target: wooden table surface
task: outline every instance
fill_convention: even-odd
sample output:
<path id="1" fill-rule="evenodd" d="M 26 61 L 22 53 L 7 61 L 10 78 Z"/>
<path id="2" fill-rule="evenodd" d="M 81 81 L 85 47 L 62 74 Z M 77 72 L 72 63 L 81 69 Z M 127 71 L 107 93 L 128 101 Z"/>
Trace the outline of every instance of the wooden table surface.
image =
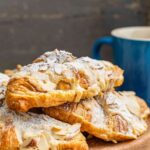
<path id="1" fill-rule="evenodd" d="M 149 127 L 148 128 L 147 132 L 145 132 L 142 136 L 141 135 L 138 139 L 124 142 L 121 142 L 116 144 L 109 142 L 105 142 L 101 140 L 94 138 L 96 139 L 92 139 L 88 141 L 89 147 L 90 145 L 90 150 L 150 150 L 150 116 L 147 122 Z"/>

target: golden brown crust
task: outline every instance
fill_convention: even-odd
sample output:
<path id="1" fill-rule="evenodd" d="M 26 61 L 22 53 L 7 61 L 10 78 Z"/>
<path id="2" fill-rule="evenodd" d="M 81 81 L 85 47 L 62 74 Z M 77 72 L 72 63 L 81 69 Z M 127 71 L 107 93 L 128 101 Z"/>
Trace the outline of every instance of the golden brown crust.
<path id="1" fill-rule="evenodd" d="M 44 109 L 45 113 L 48 115 L 57 119 L 71 124 L 76 123 L 81 123 L 81 131 L 86 132 L 87 132 L 92 135 L 96 136 L 98 138 L 102 139 L 106 141 L 112 141 L 114 142 L 119 141 L 123 141 L 131 139 L 137 139 L 135 138 L 137 137 L 133 138 L 131 135 L 131 137 L 120 134 L 113 132 L 110 131 L 105 129 L 99 128 L 96 127 L 96 126 L 85 120 L 83 120 L 83 118 L 73 113 L 68 112 L 64 110 L 54 107 L 50 107 L 52 108 L 48 108 Z"/>
<path id="2" fill-rule="evenodd" d="M 19 79 L 12 79 L 9 83 L 7 88 L 6 99 L 7 104 L 9 107 L 10 108 L 19 111 L 25 112 L 29 110 L 30 108 L 39 107 L 44 107 L 55 106 L 68 102 L 76 101 L 76 91 L 72 90 L 66 91 L 54 91 L 46 93 L 37 91 L 36 87 L 31 84 L 29 78 L 23 78 Z"/>
<path id="3" fill-rule="evenodd" d="M 59 150 L 67 150 L 65 149 L 74 150 L 88 150 L 88 146 L 85 140 L 86 139 L 82 137 L 84 136 L 78 136 L 77 138 L 73 140 L 68 142 L 67 144 L 67 142 L 58 144 L 56 149 Z"/>
<path id="4" fill-rule="evenodd" d="M 21 71 L 17 72 L 12 78 L 9 83 L 6 95 L 6 100 L 9 107 L 17 111 L 21 111 L 26 112 L 31 108 L 38 107 L 46 107 L 57 106 L 63 104 L 67 102 L 78 102 L 82 99 L 90 98 L 97 95 L 97 94 L 120 85 L 122 84 L 123 80 L 123 71 L 119 67 L 112 64 L 108 62 L 102 61 L 98 61 L 87 57 L 83 58 L 76 59 L 62 64 L 55 63 L 51 63 L 39 62 L 31 64 L 27 66 L 22 67 Z"/>
<path id="5" fill-rule="evenodd" d="M 20 145 L 17 138 L 15 131 L 15 129 L 10 127 L 3 129 L 5 131 L 0 130 L 0 150 L 18 150 L 20 149 Z M 72 150 L 88 150 L 88 146 L 84 137 L 81 134 L 79 135 L 73 139 L 69 141 L 65 142 L 61 141 L 63 142 L 58 143 L 54 146 L 55 150 L 63 150 L 67 149 Z M 28 150 L 32 150 L 32 147 L 29 146 L 29 147 L 23 149 Z"/>
<path id="6" fill-rule="evenodd" d="M 0 150 L 18 150 L 19 144 L 15 131 L 15 128 L 11 126 L 1 126 L 0 129 Z"/>
<path id="7" fill-rule="evenodd" d="M 59 120 L 67 122 L 71 124 L 76 123 L 81 123 L 81 130 L 93 135 L 104 140 L 109 141 L 117 142 L 118 141 L 123 141 L 131 139 L 135 139 L 140 135 L 144 133 L 147 128 L 146 122 L 140 118 L 139 114 L 136 115 L 137 111 L 138 110 L 135 110 L 135 114 L 133 114 L 134 110 L 133 109 L 131 113 L 129 108 L 129 111 L 127 106 L 124 98 L 128 98 L 130 97 L 126 97 L 126 94 L 113 92 L 108 92 L 111 94 L 105 94 L 103 98 L 102 99 L 94 100 L 90 100 L 82 101 L 79 103 L 65 104 L 61 106 L 46 108 L 44 110 L 46 114 Z M 131 96 L 131 102 L 132 100 L 133 96 L 132 98 Z M 116 101 L 120 101 L 119 103 Z"/>
<path id="8" fill-rule="evenodd" d="M 4 107 L 0 107 L 0 114 L 1 118 L 0 123 L 0 150 L 20 150 L 18 149 L 27 150 L 34 150 L 35 147 L 36 149 L 37 150 L 49 150 L 47 149 L 56 150 L 62 150 L 66 149 L 75 150 L 88 150 L 88 145 L 87 145 L 85 137 L 80 133 L 80 126 L 79 124 L 73 125 L 66 124 L 58 121 L 45 115 L 39 115 L 31 113 L 16 113 Z"/>

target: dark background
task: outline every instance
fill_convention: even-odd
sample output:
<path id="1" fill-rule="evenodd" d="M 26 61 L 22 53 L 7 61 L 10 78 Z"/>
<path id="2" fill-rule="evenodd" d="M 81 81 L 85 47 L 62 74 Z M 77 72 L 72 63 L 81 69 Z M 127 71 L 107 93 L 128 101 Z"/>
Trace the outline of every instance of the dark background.
<path id="1" fill-rule="evenodd" d="M 13 68 L 17 64 L 26 64 L 31 62 L 35 58 L 39 55 L 48 50 L 52 50 L 56 48 L 61 49 L 65 49 L 72 52 L 77 56 L 86 55 L 91 55 L 91 50 L 92 44 L 96 38 L 106 35 L 109 35 L 111 29 L 118 27 L 136 25 L 150 25 L 150 0 L 1 0 L 0 3 L 0 70 L 8 68 Z M 107 51 L 104 52 L 104 58 L 109 59 L 111 58 L 111 50 L 106 47 Z"/>

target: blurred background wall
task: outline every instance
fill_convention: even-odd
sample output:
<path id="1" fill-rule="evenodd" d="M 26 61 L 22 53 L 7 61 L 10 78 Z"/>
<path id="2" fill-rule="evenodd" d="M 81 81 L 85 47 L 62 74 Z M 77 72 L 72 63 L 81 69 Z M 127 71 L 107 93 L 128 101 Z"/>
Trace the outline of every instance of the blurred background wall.
<path id="1" fill-rule="evenodd" d="M 106 35 L 109 35 L 111 29 L 118 27 L 136 25 L 150 25 L 150 0 L 1 0 L 0 3 L 0 70 L 8 68 L 13 68 L 17 63 L 25 64 L 29 63 L 35 58 L 42 53 L 47 50 L 52 50 L 56 48 L 69 50 L 78 56 L 85 55 L 91 55 L 91 48 L 93 43 L 96 38 Z M 104 56 L 107 60 L 111 58 L 111 50 L 106 47 L 107 50 L 104 52 Z"/>

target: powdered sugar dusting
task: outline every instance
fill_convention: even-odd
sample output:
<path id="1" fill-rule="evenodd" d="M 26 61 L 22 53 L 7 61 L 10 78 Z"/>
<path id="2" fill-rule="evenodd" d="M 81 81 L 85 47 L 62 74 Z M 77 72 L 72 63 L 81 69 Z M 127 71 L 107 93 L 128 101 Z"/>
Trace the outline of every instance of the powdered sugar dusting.
<path id="1" fill-rule="evenodd" d="M 136 109 L 131 111 L 128 108 L 127 104 L 129 105 L 131 104 L 132 106 L 132 103 L 128 103 L 128 98 L 130 101 L 134 101 L 135 99 L 135 97 L 129 97 L 125 94 L 122 92 L 120 92 L 121 94 L 118 93 L 114 91 L 115 92 L 109 92 L 105 93 L 104 97 L 103 99 L 99 99 L 99 103 L 104 107 L 108 114 L 117 115 L 121 116 L 128 124 L 128 128 L 127 126 L 128 132 L 126 133 L 130 135 L 135 134 L 140 135 L 141 133 L 142 132 L 146 130 L 147 126 L 144 120 L 140 118 L 138 114 L 136 115 L 137 110 Z M 141 108 L 139 107 L 138 107 L 139 109 Z M 136 133 L 133 132 L 137 131 L 136 132 Z"/>
<path id="2" fill-rule="evenodd" d="M 68 125 L 70 124 L 64 123 L 62 122 L 43 114 L 25 113 L 19 113 L 8 109 L 7 106 L 2 106 L 0 109 L 0 113 L 1 121 L 4 122 L 8 122 L 9 119 L 9 125 L 11 125 L 15 127 L 16 132 L 18 140 L 22 148 L 22 144 L 25 148 L 26 139 L 28 141 L 30 141 L 34 139 L 36 141 L 39 136 L 41 139 L 39 140 L 43 140 L 42 138 L 44 138 L 45 139 L 48 146 L 48 148 L 47 150 L 52 148 L 53 149 L 52 145 L 58 143 L 60 139 L 61 140 L 65 141 L 66 140 L 70 140 L 80 133 L 80 124 Z M 40 145 L 36 145 L 39 146 L 38 148 L 42 146 Z"/>
<path id="3" fill-rule="evenodd" d="M 63 50 L 59 50 L 55 49 L 54 51 L 50 51 L 46 52 L 35 60 L 34 62 L 40 62 L 40 61 L 48 63 L 62 63 L 60 64 L 67 62 L 69 62 L 77 58 L 70 53 Z"/>
<path id="4" fill-rule="evenodd" d="M 29 76 L 37 80 L 36 83 L 38 83 L 40 88 L 41 89 L 45 92 L 47 92 L 51 90 L 56 90 L 57 86 L 57 84 L 61 81 L 66 81 L 71 85 L 70 87 L 76 90 L 78 88 L 82 90 L 80 91 L 88 90 L 92 92 L 94 96 L 95 95 L 101 91 L 103 90 L 103 91 L 113 88 L 111 87 L 119 86 L 115 83 L 117 82 L 121 84 L 123 80 L 123 76 L 121 72 L 114 68 L 117 67 L 108 62 L 95 60 L 88 57 L 82 57 L 77 59 L 76 57 L 72 56 L 72 54 L 64 51 L 60 51 L 56 50 L 54 51 L 45 53 L 36 60 L 35 59 L 34 63 L 28 65 L 21 68 L 14 76 Z M 86 82 L 86 88 L 82 85 Z M 116 72 L 117 71 L 119 72 L 117 75 Z"/>
<path id="5" fill-rule="evenodd" d="M 58 107 L 67 111 L 74 113 L 78 116 L 89 122 L 94 126 L 98 128 L 106 130 L 106 135 L 110 133 L 115 131 L 116 134 L 120 134 L 128 136 L 133 138 L 133 139 L 142 134 L 147 129 L 147 125 L 145 121 L 137 114 L 136 115 L 137 109 L 137 108 L 131 111 L 127 108 L 133 103 L 128 103 L 128 98 L 131 102 L 134 101 L 136 97 L 134 96 L 129 97 L 127 93 L 121 92 L 119 93 L 112 91 L 108 92 L 106 92 L 103 97 L 99 96 L 92 98 L 84 100 L 78 103 L 73 105 L 65 104 L 61 106 Z"/>

